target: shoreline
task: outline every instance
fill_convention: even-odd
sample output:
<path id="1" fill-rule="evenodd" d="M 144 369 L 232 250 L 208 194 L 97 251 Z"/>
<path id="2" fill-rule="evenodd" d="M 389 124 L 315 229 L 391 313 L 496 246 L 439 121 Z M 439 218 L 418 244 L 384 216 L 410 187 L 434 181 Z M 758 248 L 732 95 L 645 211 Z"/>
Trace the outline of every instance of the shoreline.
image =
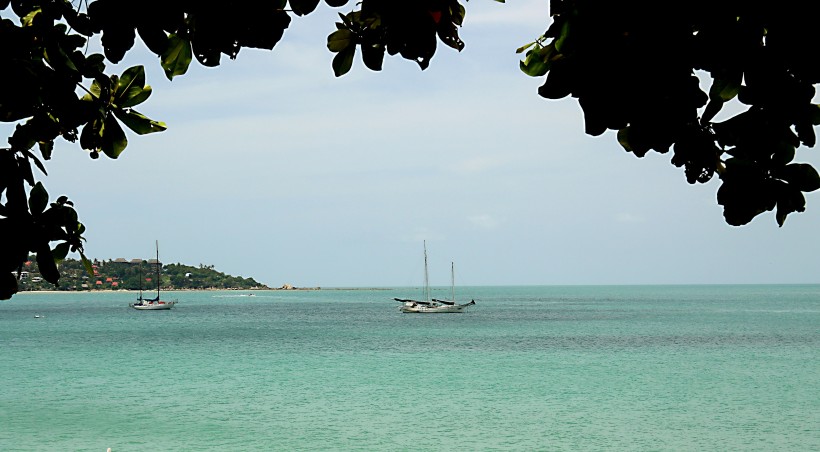
<path id="1" fill-rule="evenodd" d="M 244 292 L 266 292 L 270 291 L 283 292 L 308 291 L 353 291 L 392 290 L 391 288 L 381 287 L 319 287 L 311 288 L 293 287 L 291 288 L 268 288 L 246 289 L 216 289 L 212 288 L 200 289 L 162 289 L 161 292 L 215 292 L 219 291 Z M 53 293 L 57 294 L 62 293 L 124 293 L 137 292 L 139 289 L 120 289 L 114 290 L 110 289 L 88 290 L 55 290 L 49 289 L 47 290 L 24 290 L 18 291 L 15 295 L 27 293 L 48 294 Z M 142 292 L 151 292 L 144 290 Z"/>

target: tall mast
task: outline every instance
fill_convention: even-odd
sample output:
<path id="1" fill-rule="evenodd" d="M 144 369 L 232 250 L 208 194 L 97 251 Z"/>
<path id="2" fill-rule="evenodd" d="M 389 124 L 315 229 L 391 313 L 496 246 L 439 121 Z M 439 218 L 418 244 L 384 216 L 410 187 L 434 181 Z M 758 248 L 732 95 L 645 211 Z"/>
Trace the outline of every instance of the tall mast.
<path id="1" fill-rule="evenodd" d="M 425 301 L 430 301 L 430 293 L 429 287 L 428 268 L 427 256 L 426 245 L 426 239 L 424 242 L 424 293 Z"/>
<path id="2" fill-rule="evenodd" d="M 156 241 L 157 271 L 157 298 L 159 302 L 160 290 L 160 264 L 158 248 L 158 240 Z"/>
<path id="3" fill-rule="evenodd" d="M 452 261 L 451 263 L 451 300 L 455 302 L 454 283 L 454 265 Z"/>

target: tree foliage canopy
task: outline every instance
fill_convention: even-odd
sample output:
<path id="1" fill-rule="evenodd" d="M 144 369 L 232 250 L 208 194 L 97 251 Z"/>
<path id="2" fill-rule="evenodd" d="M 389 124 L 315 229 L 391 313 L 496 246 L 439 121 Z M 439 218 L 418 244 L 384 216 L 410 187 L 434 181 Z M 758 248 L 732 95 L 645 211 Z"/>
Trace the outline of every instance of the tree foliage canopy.
<path id="1" fill-rule="evenodd" d="M 808 1 L 773 4 L 742 2 L 599 2 L 579 0 L 552 0 L 550 8 L 552 22 L 545 33 L 522 49 L 521 71 L 546 80 L 537 93 L 548 100 L 574 96 L 583 108 L 586 132 L 595 136 L 614 129 L 621 147 L 641 158 L 650 150 L 672 154 L 671 163 L 683 169 L 689 183 L 705 183 L 717 174 L 722 183 L 716 196 L 728 224 L 744 225 L 761 213 L 774 210 L 777 223 L 782 226 L 788 214 L 805 210 L 805 193 L 820 188 L 820 178 L 813 166 L 795 161 L 797 147 L 815 145 L 814 126 L 820 124 L 820 107 L 812 103 L 820 69 L 814 60 L 820 47 L 820 33 L 813 22 L 813 8 Z M 0 299 L 9 299 L 18 288 L 14 274 L 33 251 L 45 279 L 57 285 L 60 277 L 55 262 L 76 251 L 90 270 L 82 249 L 85 229 L 67 196 L 52 201 L 32 166 L 44 175 L 57 138 L 78 143 L 95 160 L 101 153 L 115 160 L 127 147 L 126 129 L 139 135 L 163 131 L 167 126 L 135 110 L 152 95 L 142 66 L 130 67 L 120 74 L 106 73 L 106 63 L 118 64 L 139 40 L 157 56 L 168 80 L 184 74 L 194 60 L 205 66 L 219 66 L 223 55 L 235 59 L 243 48 L 273 49 L 293 20 L 320 8 L 320 0 L 238 0 L 226 4 L 188 0 L 145 0 L 133 8 L 118 0 L 0 0 L 0 121 L 17 125 L 5 148 L 0 149 Z M 416 62 L 422 70 L 428 67 L 439 43 L 459 51 L 465 46 L 458 33 L 467 12 L 459 0 L 364 0 L 348 5 L 348 0 L 325 0 L 323 7 L 342 8 L 334 28 L 329 26 L 327 44 L 334 73 L 340 77 L 349 71 L 357 54 L 369 70 L 380 71 L 386 54 Z M 721 122 L 713 122 L 728 102 L 736 100 L 747 109 Z M 701 89 L 696 70 L 712 77 L 708 93 Z M 103 53 L 90 53 L 88 40 L 96 40 Z"/>
<path id="2" fill-rule="evenodd" d="M 805 211 L 804 192 L 820 189 L 820 177 L 811 165 L 793 162 L 798 146 L 814 147 L 816 139 L 813 126 L 820 124 L 820 106 L 811 103 L 820 77 L 820 66 L 814 62 L 820 43 L 812 6 L 798 2 L 775 5 L 749 2 L 662 2 L 649 7 L 643 2 L 552 1 L 553 22 L 543 37 L 521 50 L 528 50 L 521 69 L 532 76 L 547 76 L 538 93 L 548 99 L 576 97 L 584 112 L 586 134 L 599 135 L 609 129 L 617 131 L 617 138 L 623 148 L 641 158 L 650 150 L 663 153 L 673 150 L 672 164 L 683 167 L 688 183 L 706 183 L 717 173 L 722 182 L 717 195 L 727 224 L 744 225 L 760 213 L 776 209 L 776 220 L 781 227 L 789 213 Z M 722 122 L 712 122 L 726 103 L 735 99 L 749 108 Z M 695 71 L 704 71 L 712 77 L 708 94 L 701 90 Z"/>

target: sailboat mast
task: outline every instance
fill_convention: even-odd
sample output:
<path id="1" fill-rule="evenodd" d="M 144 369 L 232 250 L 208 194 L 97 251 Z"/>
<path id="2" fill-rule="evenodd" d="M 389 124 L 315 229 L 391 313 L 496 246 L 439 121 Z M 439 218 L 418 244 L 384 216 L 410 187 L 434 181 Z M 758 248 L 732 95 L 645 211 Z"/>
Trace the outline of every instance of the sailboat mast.
<path id="1" fill-rule="evenodd" d="M 455 302 L 454 282 L 454 264 L 455 263 L 451 262 L 451 300 Z"/>
<path id="2" fill-rule="evenodd" d="M 430 301 L 429 277 L 428 276 L 428 264 L 426 246 L 426 241 L 424 241 L 424 295 L 425 301 Z"/>
<path id="3" fill-rule="evenodd" d="M 156 250 L 157 272 L 157 299 L 159 302 L 160 292 L 160 264 L 158 248 L 158 241 L 159 240 L 155 241 L 156 245 Z"/>

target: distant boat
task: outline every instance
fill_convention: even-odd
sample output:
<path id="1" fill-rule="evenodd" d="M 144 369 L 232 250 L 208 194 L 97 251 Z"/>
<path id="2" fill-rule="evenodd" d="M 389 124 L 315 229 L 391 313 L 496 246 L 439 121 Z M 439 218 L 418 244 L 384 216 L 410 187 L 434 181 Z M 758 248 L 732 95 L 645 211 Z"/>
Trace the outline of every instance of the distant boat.
<path id="1" fill-rule="evenodd" d="M 176 301 L 162 301 L 160 298 L 160 276 L 161 264 L 159 259 L 158 244 L 158 240 L 156 243 L 157 256 L 156 263 L 156 273 L 157 289 L 156 297 L 151 299 L 143 298 L 142 289 L 142 279 L 143 281 L 141 262 L 140 265 L 140 293 L 136 303 L 129 304 L 130 307 L 140 310 L 170 310 L 176 303 Z"/>
<path id="2" fill-rule="evenodd" d="M 472 300 L 468 303 L 459 304 L 455 301 L 454 266 L 451 261 L 451 300 L 430 299 L 426 244 L 426 240 L 424 243 L 424 300 L 418 300 L 394 298 L 394 300 L 402 303 L 398 310 L 404 313 L 459 313 L 463 312 L 470 306 L 474 305 L 476 301 Z"/>

